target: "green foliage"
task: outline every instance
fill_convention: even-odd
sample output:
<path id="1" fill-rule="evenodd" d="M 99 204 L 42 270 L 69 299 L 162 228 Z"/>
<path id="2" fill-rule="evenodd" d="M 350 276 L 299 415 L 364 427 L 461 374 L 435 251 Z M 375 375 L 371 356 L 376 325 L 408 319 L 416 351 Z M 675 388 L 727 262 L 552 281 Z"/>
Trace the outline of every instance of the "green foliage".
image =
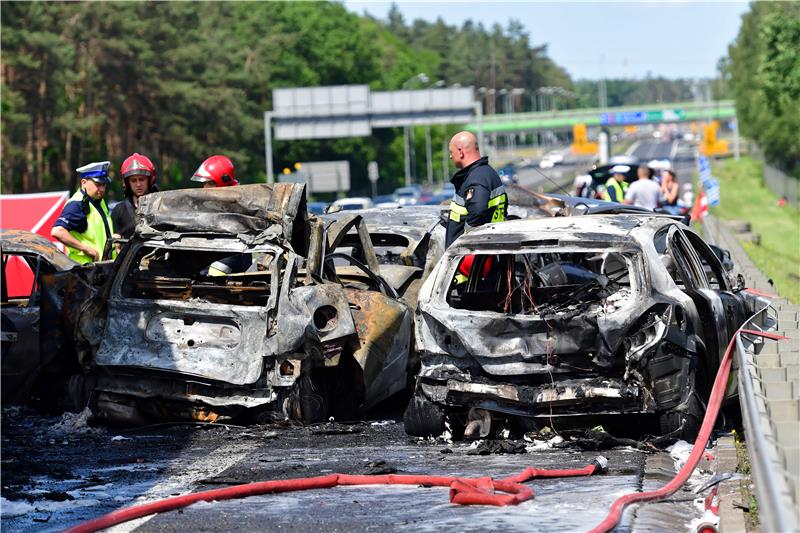
<path id="1" fill-rule="evenodd" d="M 533 47 L 520 22 L 488 28 L 470 21 L 458 28 L 439 21 L 405 23 L 395 9 L 386 22 L 350 13 L 338 2 L 3 2 L 0 6 L 2 21 L 2 176 L 3 192 L 25 192 L 76 188 L 74 168 L 92 160 L 110 159 L 115 167 L 132 151 L 144 152 L 158 164 L 161 189 L 186 187 L 190 173 L 209 155 L 223 152 L 235 162 L 239 180 L 245 183 L 265 180 L 262 112 L 272 107 L 272 89 L 279 87 L 365 83 L 377 90 L 395 90 L 421 71 L 433 81 L 500 89 L 520 86 L 527 92 L 515 102 L 517 110 L 530 108 L 530 97 L 540 85 L 572 86 L 567 73 L 546 57 L 546 47 Z M 376 130 L 370 138 L 275 143 L 275 171 L 301 161 L 348 159 L 351 163 L 353 192 L 365 194 L 371 189 L 366 177 L 366 161 L 379 160 L 381 167 L 380 192 L 389 192 L 403 182 L 403 132 L 399 130 Z M 442 145 L 458 126 L 431 128 L 432 161 L 435 179 L 442 177 Z M 420 181 L 426 178 L 425 128 L 414 128 L 415 173 Z"/>
<path id="2" fill-rule="evenodd" d="M 800 44 L 800 2 L 754 2 L 749 12 L 743 16 L 741 29 L 736 39 L 729 48 L 729 60 L 725 65 L 730 81 L 742 132 L 756 141 L 764 151 L 767 157 L 790 172 L 800 175 L 800 56 L 797 49 Z"/>
<path id="3" fill-rule="evenodd" d="M 754 231 L 762 237 L 759 245 L 749 242 L 742 243 L 743 247 L 758 268 L 774 281 L 776 292 L 794 302 L 800 302 L 800 218 L 798 210 L 788 205 L 779 206 L 778 197 L 763 184 L 763 165 L 755 159 L 743 157 L 738 161 L 732 159 L 724 160 L 714 167 L 714 173 L 720 181 L 721 198 L 720 205 L 712 209 L 712 213 L 726 220 L 732 219 L 749 221 Z"/>
<path id="4" fill-rule="evenodd" d="M 648 77 L 642 80 L 630 79 L 612 79 L 606 80 L 606 99 L 608 107 L 655 103 L 685 102 L 693 100 L 692 80 L 686 79 L 676 79 L 672 80 L 661 77 Z M 591 108 L 600 107 L 598 96 L 599 92 L 599 82 L 592 80 L 580 80 L 575 83 L 575 90 L 578 95 L 577 107 L 587 107 Z"/>

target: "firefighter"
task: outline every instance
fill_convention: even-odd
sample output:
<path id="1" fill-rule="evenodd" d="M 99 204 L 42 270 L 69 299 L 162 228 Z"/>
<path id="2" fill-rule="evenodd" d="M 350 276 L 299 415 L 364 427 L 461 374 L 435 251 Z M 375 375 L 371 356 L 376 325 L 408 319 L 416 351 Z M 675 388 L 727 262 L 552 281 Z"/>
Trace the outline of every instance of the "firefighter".
<path id="1" fill-rule="evenodd" d="M 449 247 L 459 236 L 473 228 L 489 222 L 505 221 L 507 212 L 507 196 L 499 175 L 488 163 L 488 157 L 481 157 L 476 136 L 469 132 L 463 131 L 453 136 L 449 144 L 450 158 L 458 170 L 451 179 L 456 191 L 451 202 L 446 234 L 446 246 Z"/>
<path id="2" fill-rule="evenodd" d="M 236 186 L 239 184 L 235 177 L 234 166 L 230 159 L 225 156 L 219 155 L 215 155 L 206 159 L 197 169 L 191 179 L 191 181 L 202 183 L 203 188 L 217 187 Z"/>
<path id="3" fill-rule="evenodd" d="M 228 157 L 220 155 L 214 155 L 205 160 L 195 172 L 190 181 L 200 182 L 204 188 L 235 186 L 239 184 L 235 177 L 234 165 Z M 252 258 L 250 254 L 235 254 L 215 261 L 200 273 L 209 276 L 226 276 L 230 274 L 244 272 L 252 265 Z"/>
<path id="4" fill-rule="evenodd" d="M 121 167 L 121 176 L 123 180 L 123 189 L 126 199 L 115 206 L 111 212 L 111 218 L 116 232 L 115 237 L 130 238 L 133 234 L 136 223 L 136 210 L 139 204 L 139 199 L 144 195 L 158 190 L 155 181 L 155 167 L 149 158 L 138 153 L 134 153 L 124 160 Z"/>
<path id="5" fill-rule="evenodd" d="M 76 169 L 82 186 L 67 202 L 51 231 L 51 236 L 65 245 L 69 257 L 82 264 L 110 259 L 115 255 L 111 245 L 113 225 L 104 197 L 107 186 L 111 181 L 108 174 L 110 161 L 91 163 Z"/>
<path id="6" fill-rule="evenodd" d="M 605 191 L 602 198 L 606 201 L 621 203 L 624 201 L 625 195 L 628 188 L 628 184 L 625 179 L 625 173 L 630 172 L 630 167 L 623 165 L 617 165 L 611 168 L 611 173 L 612 175 L 605 184 Z"/>

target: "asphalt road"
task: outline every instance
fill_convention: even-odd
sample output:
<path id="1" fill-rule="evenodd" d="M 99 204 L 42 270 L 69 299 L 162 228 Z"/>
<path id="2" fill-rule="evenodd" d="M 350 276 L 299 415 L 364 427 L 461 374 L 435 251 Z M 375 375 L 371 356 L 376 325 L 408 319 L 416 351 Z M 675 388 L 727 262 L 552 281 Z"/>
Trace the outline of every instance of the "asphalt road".
<path id="1" fill-rule="evenodd" d="M 406 436 L 397 417 L 351 425 L 329 424 L 313 427 L 255 426 L 246 428 L 215 426 L 162 426 L 124 431 L 107 428 L 89 428 L 79 420 L 63 422 L 16 409 L 5 409 L 2 420 L 3 531 L 57 531 L 134 503 L 253 481 L 306 477 L 336 473 L 373 474 L 395 473 L 506 477 L 530 466 L 549 468 L 583 467 L 600 453 L 609 460 L 609 472 L 601 476 L 530 481 L 536 498 L 515 507 L 463 507 L 449 504 L 448 489 L 401 486 L 351 487 L 251 497 L 241 500 L 196 504 L 184 510 L 141 519 L 116 527 L 111 531 L 228 531 L 232 530 L 343 531 L 368 531 L 394 529 L 478 531 L 487 529 L 561 531 L 584 531 L 599 523 L 616 497 L 646 487 L 663 485 L 675 471 L 673 458 L 665 452 L 647 452 L 624 446 L 601 451 L 553 447 L 555 441 L 515 441 L 526 446 L 527 453 L 512 455 L 471 455 L 472 444 L 417 439 Z M 669 501 L 626 515 L 624 531 L 690 531 L 689 523 L 701 515 L 694 493 L 682 492 Z M 698 482 L 710 476 L 697 473 Z"/>

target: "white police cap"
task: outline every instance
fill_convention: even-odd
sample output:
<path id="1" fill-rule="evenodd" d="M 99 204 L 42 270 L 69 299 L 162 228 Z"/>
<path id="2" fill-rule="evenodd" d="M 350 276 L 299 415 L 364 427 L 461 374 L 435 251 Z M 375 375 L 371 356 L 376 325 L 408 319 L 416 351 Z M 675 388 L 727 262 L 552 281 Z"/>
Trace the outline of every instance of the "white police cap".
<path id="1" fill-rule="evenodd" d="M 616 165 L 609 170 L 613 174 L 624 174 L 630 171 L 631 169 L 629 166 L 625 165 Z"/>
<path id="2" fill-rule="evenodd" d="M 91 179 L 96 182 L 109 184 L 111 181 L 108 175 L 108 173 L 110 166 L 110 161 L 103 161 L 99 162 L 93 162 L 78 168 L 76 170 L 80 179 Z"/>

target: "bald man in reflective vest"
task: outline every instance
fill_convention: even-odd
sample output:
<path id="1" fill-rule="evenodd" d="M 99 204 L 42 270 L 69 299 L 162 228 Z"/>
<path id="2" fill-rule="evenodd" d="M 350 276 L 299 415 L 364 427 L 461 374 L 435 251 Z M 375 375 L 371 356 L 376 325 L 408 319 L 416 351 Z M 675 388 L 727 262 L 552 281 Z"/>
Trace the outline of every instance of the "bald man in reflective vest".
<path id="1" fill-rule="evenodd" d="M 446 246 L 448 247 L 464 232 L 486 223 L 504 221 L 507 215 L 507 196 L 499 174 L 488 164 L 488 157 L 481 157 L 477 139 L 471 132 L 463 131 L 454 135 L 449 144 L 450 158 L 458 170 L 451 179 L 456 191 L 451 202 L 446 234 Z"/>

